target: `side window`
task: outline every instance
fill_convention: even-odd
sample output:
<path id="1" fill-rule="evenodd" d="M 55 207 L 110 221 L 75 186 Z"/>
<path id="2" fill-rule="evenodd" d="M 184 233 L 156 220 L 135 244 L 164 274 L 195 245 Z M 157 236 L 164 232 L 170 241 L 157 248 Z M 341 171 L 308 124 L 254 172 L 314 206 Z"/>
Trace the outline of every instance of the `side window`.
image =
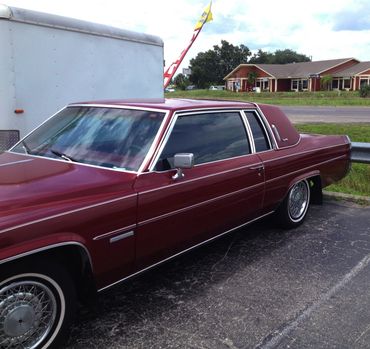
<path id="1" fill-rule="evenodd" d="M 238 112 L 219 112 L 217 113 L 210 113 L 179 116 L 168 140 L 156 165 L 155 169 L 159 171 L 173 168 L 173 158 L 176 153 L 194 153 L 195 164 L 199 164 L 249 154 L 250 148 L 245 128 L 240 115 Z"/>
<path id="2" fill-rule="evenodd" d="M 249 124 L 251 128 L 255 144 L 256 150 L 258 152 L 265 151 L 270 149 L 270 146 L 265 129 L 261 123 L 261 121 L 256 114 L 257 113 L 246 111 L 245 114 L 247 117 Z"/>

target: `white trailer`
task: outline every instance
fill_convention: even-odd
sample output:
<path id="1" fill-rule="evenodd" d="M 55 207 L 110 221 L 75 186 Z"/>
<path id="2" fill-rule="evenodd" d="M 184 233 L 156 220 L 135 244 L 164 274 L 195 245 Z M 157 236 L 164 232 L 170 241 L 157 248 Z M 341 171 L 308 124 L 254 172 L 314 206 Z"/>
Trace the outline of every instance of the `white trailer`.
<path id="1" fill-rule="evenodd" d="M 0 5 L 0 151 L 7 149 L 19 139 L 24 136 L 49 116 L 70 102 L 104 99 L 139 98 L 163 98 L 163 41 L 158 37 L 65 17 Z"/>

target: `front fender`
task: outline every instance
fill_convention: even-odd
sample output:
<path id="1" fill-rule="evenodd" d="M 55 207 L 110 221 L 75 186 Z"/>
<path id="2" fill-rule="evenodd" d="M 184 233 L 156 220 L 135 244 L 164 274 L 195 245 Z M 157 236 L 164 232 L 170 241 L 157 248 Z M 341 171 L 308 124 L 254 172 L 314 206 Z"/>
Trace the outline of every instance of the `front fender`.
<path id="1" fill-rule="evenodd" d="M 88 248 L 85 240 L 79 235 L 72 233 L 57 233 L 59 234 L 54 234 L 41 238 L 30 240 L 25 241 L 14 245 L 10 244 L 8 246 L 4 245 L 4 241 L 1 247 L 0 254 L 0 264 L 19 259 L 28 256 L 36 255 L 36 254 L 65 246 L 70 246 L 72 245 L 77 246 L 83 250 L 86 254 L 90 263 L 91 268 L 93 271 L 93 264 L 90 252 Z"/>

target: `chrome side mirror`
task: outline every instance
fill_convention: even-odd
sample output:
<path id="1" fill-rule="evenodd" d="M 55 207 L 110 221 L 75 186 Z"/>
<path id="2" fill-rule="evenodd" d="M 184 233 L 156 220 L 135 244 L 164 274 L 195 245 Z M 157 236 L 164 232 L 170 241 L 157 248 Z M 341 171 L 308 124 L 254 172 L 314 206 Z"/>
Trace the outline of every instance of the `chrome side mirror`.
<path id="1" fill-rule="evenodd" d="M 175 175 L 171 177 L 175 180 L 176 180 L 180 179 L 184 177 L 183 170 L 184 169 L 189 169 L 193 167 L 194 165 L 194 154 L 190 153 L 179 153 L 174 155 L 174 167 L 175 167 L 177 171 Z"/>

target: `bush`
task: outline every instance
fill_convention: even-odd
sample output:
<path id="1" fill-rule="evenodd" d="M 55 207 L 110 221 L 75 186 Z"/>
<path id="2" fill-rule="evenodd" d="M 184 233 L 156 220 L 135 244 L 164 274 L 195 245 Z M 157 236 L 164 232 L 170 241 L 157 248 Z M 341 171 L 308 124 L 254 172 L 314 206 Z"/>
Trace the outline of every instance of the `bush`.
<path id="1" fill-rule="evenodd" d="M 360 97 L 367 98 L 365 97 L 369 97 L 370 99 L 370 85 L 364 85 L 366 86 L 362 86 L 359 91 Z"/>

